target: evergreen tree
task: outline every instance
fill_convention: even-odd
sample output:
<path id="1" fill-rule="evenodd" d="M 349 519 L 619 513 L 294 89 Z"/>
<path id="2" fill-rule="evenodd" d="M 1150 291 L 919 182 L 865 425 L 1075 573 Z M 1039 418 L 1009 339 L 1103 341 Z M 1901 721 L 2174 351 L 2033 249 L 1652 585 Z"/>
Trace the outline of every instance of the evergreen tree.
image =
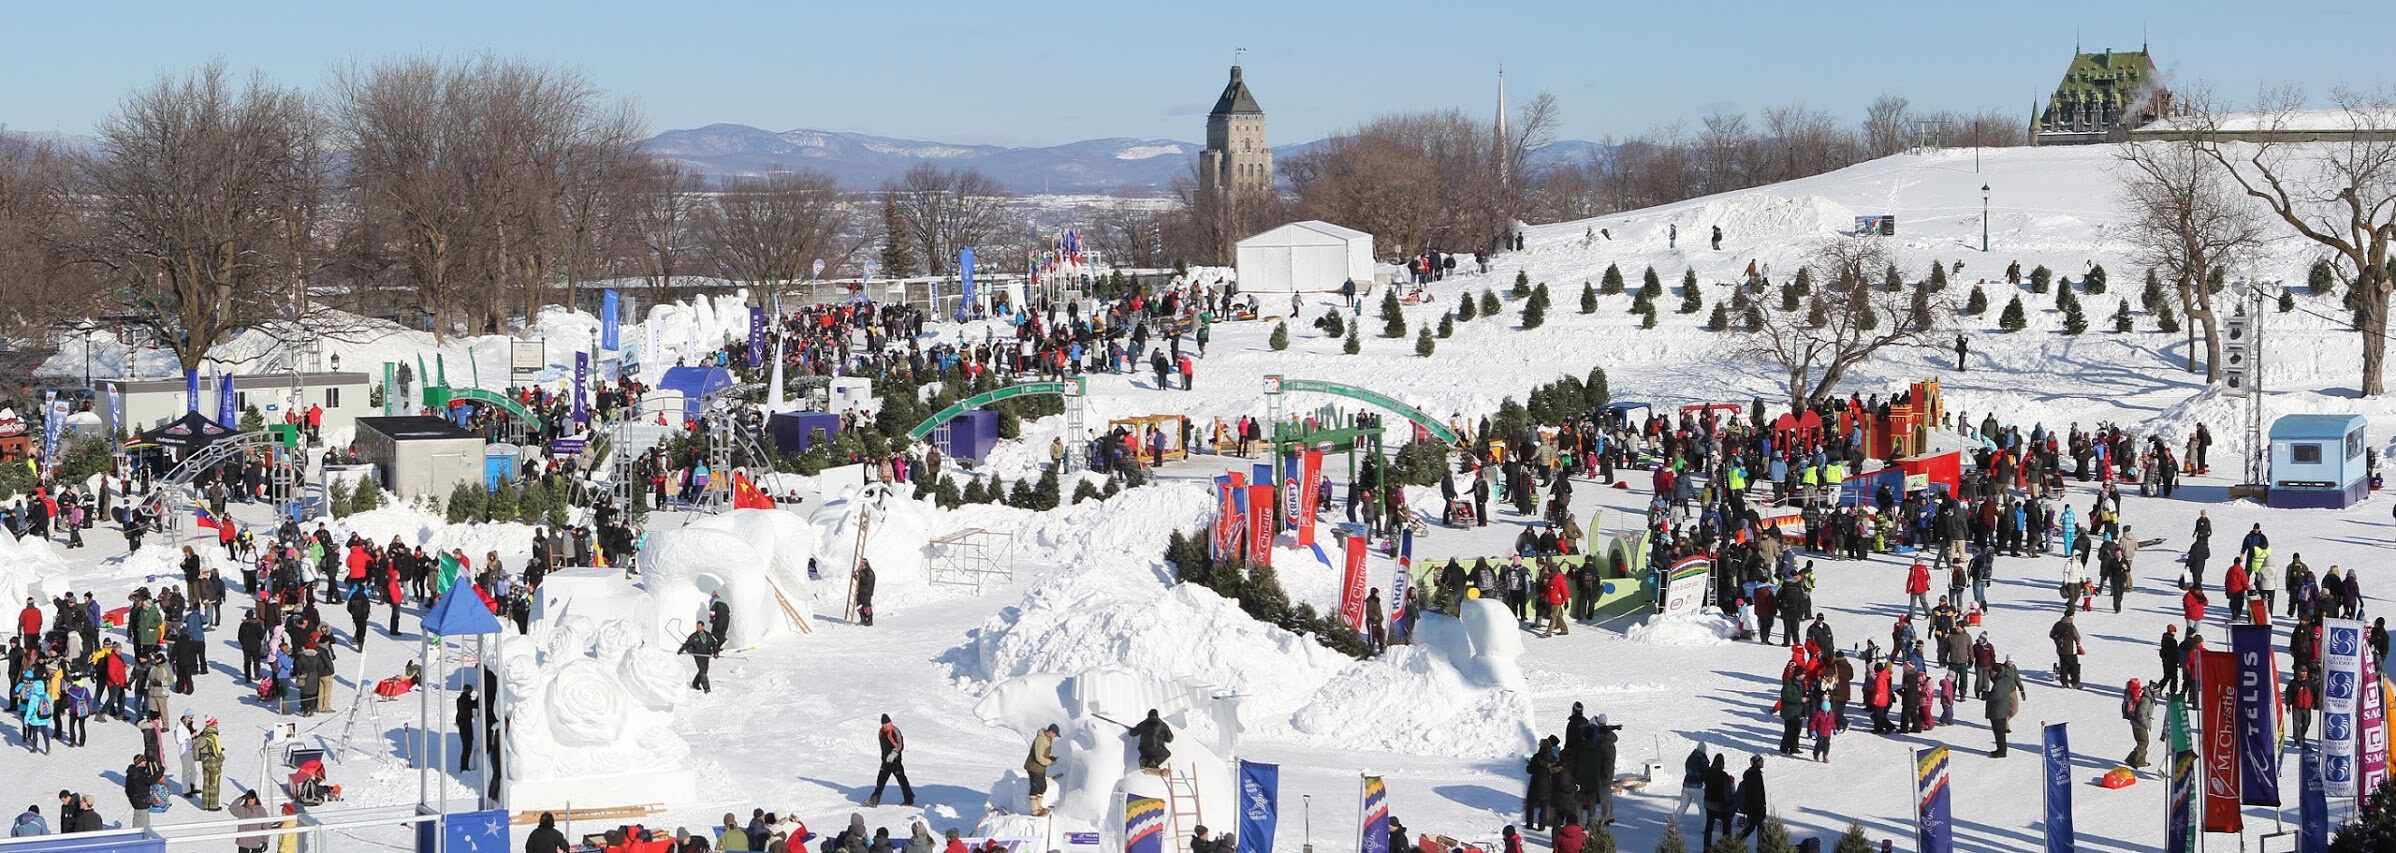
<path id="1" fill-rule="evenodd" d="M 2129 305 L 2126 299 L 2119 299 L 2117 303 L 2117 310 L 2113 316 L 2113 330 L 2117 333 L 2126 333 L 2133 330 L 2133 322 Z"/>
<path id="2" fill-rule="evenodd" d="M 2294 298 L 2290 289 L 2283 287 L 2277 299 L 2277 313 L 2288 313 L 2293 311 L 2295 307 Z"/>
<path id="3" fill-rule="evenodd" d="M 966 486 L 962 489 L 961 502 L 968 504 L 978 504 L 987 503 L 989 499 L 988 492 L 979 478 L 968 478 Z"/>
<path id="4" fill-rule="evenodd" d="M 1079 479 L 1071 498 L 1071 504 L 1077 505 L 1085 500 L 1099 498 L 1099 489 L 1093 485 L 1089 479 Z"/>
<path id="5" fill-rule="evenodd" d="M 1703 300 L 1701 289 L 1696 285 L 1693 274 L 1684 280 L 1683 296 L 1678 311 L 1683 314 L 1694 314 L 1703 309 Z"/>
<path id="6" fill-rule="evenodd" d="M 1726 832 L 1715 838 L 1712 844 L 1706 846 L 1704 853 L 1750 853 L 1750 847 L 1746 841 L 1736 838 L 1732 833 Z"/>
<path id="7" fill-rule="evenodd" d="M 2031 271 L 2030 278 L 2033 292 L 2041 294 L 2048 293 L 2052 279 L 2052 272 L 2043 265 L 2038 265 Z"/>
<path id="8" fill-rule="evenodd" d="M 1508 295 L 1513 298 L 1524 298 L 1530 295 L 1531 289 L 1531 283 L 1526 271 L 1519 270 Z"/>
<path id="9" fill-rule="evenodd" d="M 932 490 L 932 498 L 935 505 L 945 509 L 956 509 L 965 502 L 954 479 L 949 477 L 939 477 Z"/>
<path id="10" fill-rule="evenodd" d="M 326 489 L 327 514 L 336 519 L 348 516 L 351 512 L 350 504 L 351 502 L 350 491 L 342 482 L 334 481 Z"/>
<path id="11" fill-rule="evenodd" d="M 2307 282 L 2311 295 L 2321 296 L 2330 292 L 2336 283 L 2334 269 L 2328 260 L 2317 260 L 2309 270 Z"/>
<path id="12" fill-rule="evenodd" d="M 1810 268 L 1800 267 L 1792 282 L 1797 294 L 1801 296 L 1810 295 L 1813 285 Z"/>
<path id="13" fill-rule="evenodd" d="M 2141 307 L 2151 312 L 2156 310 L 2159 305 L 2163 304 L 2166 297 L 2162 285 L 2156 272 L 2152 267 L 2146 270 L 2143 288 L 2141 292 Z"/>
<path id="14" fill-rule="evenodd" d="M 1395 287 L 1385 288 L 1380 307 L 1380 315 L 1384 325 L 1381 336 L 1385 338 L 1400 338 L 1406 335 L 1406 324 Z"/>
<path id="15" fill-rule="evenodd" d="M 2226 267 L 2220 266 L 2214 266 L 2208 274 L 2206 285 L 2211 293 L 2218 294 L 2226 288 Z"/>
<path id="16" fill-rule="evenodd" d="M 1315 321 L 1314 326 L 1328 337 L 1341 337 L 1346 335 L 1348 330 L 1344 314 L 1339 308 L 1335 307 L 1326 312 L 1322 317 Z"/>
<path id="17" fill-rule="evenodd" d="M 1056 468 L 1052 466 L 1045 469 L 1033 486 L 1031 492 L 1031 504 L 1028 508 L 1038 511 L 1052 510 L 1059 506 L 1061 488 Z"/>
<path id="18" fill-rule="evenodd" d="M 1270 349 L 1277 351 L 1286 351 L 1291 343 L 1285 321 L 1277 321 L 1268 341 Z"/>
<path id="19" fill-rule="evenodd" d="M 1897 293 L 1903 290 L 1904 282 L 1893 262 L 1886 265 L 1883 280 L 1883 289 L 1890 293 Z"/>
<path id="20" fill-rule="evenodd" d="M 1437 337 L 1443 339 L 1451 337 L 1453 333 L 1454 321 L 1453 312 L 1443 313 L 1437 326 Z"/>
<path id="21" fill-rule="evenodd" d="M 2330 853 L 2381 853 L 2396 849 L 2396 777 L 2383 781 L 2379 788 L 2360 804 L 2352 820 L 2339 828 L 2329 847 Z"/>
<path id="22" fill-rule="evenodd" d="M 1648 297 L 1643 295 L 1634 295 L 1630 311 L 1634 314 L 1645 314 L 1652 313 L 1652 304 Z"/>
<path id="23" fill-rule="evenodd" d="M 2057 310 L 2064 310 L 2067 304 L 2077 301 L 2070 280 L 2067 278 L 2062 280 L 2056 290 L 2055 306 Z"/>
<path id="24" fill-rule="evenodd" d="M 2087 329 L 2087 321 L 2083 313 L 2081 304 L 2076 297 L 2071 297 L 2067 288 L 2064 295 L 2068 297 L 2062 307 L 2063 320 L 2062 329 L 2063 333 L 2069 335 L 2079 335 Z"/>
<path id="25" fill-rule="evenodd" d="M 2005 331 L 2018 331 L 2026 328 L 2026 314 L 2018 293 L 2010 299 L 2008 304 L 2001 313 L 1998 323 L 1999 329 Z"/>
<path id="26" fill-rule="evenodd" d="M 1602 367 L 1592 366 L 1582 384 L 1584 409 L 1591 410 L 1603 408 L 1611 402 L 1608 377 Z"/>
<path id="27" fill-rule="evenodd" d="M 1420 330 L 1415 343 L 1415 352 L 1418 356 L 1427 357 L 1432 356 L 1436 345 L 1431 329 L 1426 326 Z"/>
<path id="28" fill-rule="evenodd" d="M 915 263 L 909 248 L 911 239 L 893 193 L 885 192 L 883 197 L 882 216 L 885 230 L 883 247 L 880 254 L 881 275 L 893 278 L 905 278 L 915 273 Z"/>
<path id="29" fill-rule="evenodd" d="M 1859 301 L 1853 305 L 1856 327 L 1862 331 L 1867 332 L 1876 331 L 1879 322 L 1876 311 L 1870 303 L 1865 301 Z"/>
<path id="30" fill-rule="evenodd" d="M 1729 321 L 1727 310 L 1725 303 L 1716 303 L 1710 316 L 1704 326 L 1705 330 L 1718 332 L 1727 330 Z"/>
<path id="31" fill-rule="evenodd" d="M 1535 287 L 1529 299 L 1538 303 L 1543 314 L 1547 309 L 1552 307 L 1552 296 L 1545 282 L 1540 282 Z"/>
<path id="32" fill-rule="evenodd" d="M 1350 355 L 1354 355 L 1360 353 L 1360 342 L 1352 328 L 1343 343 L 1342 348 L 1343 353 Z"/>
<path id="33" fill-rule="evenodd" d="M 1598 307 L 1597 294 L 1593 286 L 1585 281 L 1583 289 L 1580 294 L 1579 303 L 1579 313 L 1586 315 L 1595 313 Z"/>
<path id="34" fill-rule="evenodd" d="M 1606 295 L 1618 295 L 1624 291 L 1624 277 L 1617 264 L 1610 263 L 1602 276 L 1600 292 Z"/>
<path id="35" fill-rule="evenodd" d="M 1642 320 L 1640 326 L 1643 329 L 1654 329 L 1657 323 L 1656 310 L 1651 302 L 1645 306 L 1645 311 L 1641 314 Z"/>
<path id="36" fill-rule="evenodd" d="M 1851 822 L 1834 848 L 1832 853 L 1876 853 L 1876 848 L 1871 843 L 1861 823 Z"/>
<path id="37" fill-rule="evenodd" d="M 1659 840 L 1655 853 L 1687 853 L 1687 848 L 1684 836 L 1678 828 L 1677 821 L 1667 824 L 1667 828 Z"/>
<path id="38" fill-rule="evenodd" d="M 1818 329 L 1826 327 L 1829 321 L 1827 310 L 1827 304 L 1822 298 L 1816 298 L 1809 301 L 1806 318 L 1806 323 L 1809 328 Z"/>
<path id="39" fill-rule="evenodd" d="M 2018 286 L 2021 281 L 2021 268 L 2018 260 L 2009 263 L 2006 272 L 2006 279 L 2008 284 Z"/>
<path id="40" fill-rule="evenodd" d="M 1643 272 L 1642 281 L 1642 286 L 1639 293 L 1651 299 L 1660 297 L 1663 291 L 1660 282 L 1660 278 L 1652 266 L 1647 266 Z"/>
<path id="41" fill-rule="evenodd" d="M 503 484 L 501 488 L 492 492 L 485 506 L 485 519 L 494 522 L 514 521 L 521 516 L 518 508 L 520 496 L 519 490 L 512 484 Z"/>
<path id="42" fill-rule="evenodd" d="M 351 513 L 370 512 L 380 507 L 383 503 L 380 485 L 369 479 L 361 479 L 351 497 Z"/>
<path id="43" fill-rule="evenodd" d="M 1796 853 L 1796 844 L 1783 820 L 1774 814 L 1767 817 L 1758 832 L 1756 853 Z"/>
<path id="44" fill-rule="evenodd" d="M 1289 603 L 1287 595 L 1278 581 L 1276 572 L 1268 562 L 1249 566 L 1240 601 L 1242 610 L 1260 621 L 1276 625 L 1283 624 L 1289 614 Z"/>
<path id="45" fill-rule="evenodd" d="M 1472 321 L 1478 314 L 1476 301 L 1468 291 L 1459 295 L 1459 307 L 1456 312 L 1458 321 Z"/>
<path id="46" fill-rule="evenodd" d="M 1918 329 L 1928 329 L 1934 324 L 1931 315 L 1931 287 L 1926 279 L 1916 287 L 1909 304 L 1909 312 L 1912 325 Z"/>
<path id="47" fill-rule="evenodd" d="M 1543 300 L 1532 298 L 1524 301 L 1520 314 L 1520 320 L 1521 328 L 1527 330 L 1538 328 L 1543 323 L 1545 307 Z"/>
<path id="48" fill-rule="evenodd" d="M 1927 282 L 1932 290 L 1936 291 L 1945 289 L 1949 285 L 1948 275 L 1944 266 L 1934 261 L 1930 269 L 1930 274 Z"/>
<path id="49" fill-rule="evenodd" d="M 1742 325 L 1746 332 L 1761 332 L 1764 322 L 1763 311 L 1750 304 L 1743 313 Z"/>
<path id="50" fill-rule="evenodd" d="M 1037 509 L 1035 497 L 1029 484 L 1025 481 L 1019 480 L 1012 485 L 1007 494 L 1005 501 L 1005 505 L 1016 508 L 1030 510 Z"/>
<path id="51" fill-rule="evenodd" d="M 1686 268 L 1681 282 L 1684 292 L 1696 290 L 1699 284 L 1699 279 L 1693 268 Z"/>
<path id="52" fill-rule="evenodd" d="M 1988 304 L 1986 295 L 1982 287 L 1975 284 L 1967 298 L 1963 313 L 1969 316 L 1977 316 L 1982 314 L 1987 310 Z"/>
<path id="53" fill-rule="evenodd" d="M 2180 329 L 2180 323 L 2168 303 L 2162 303 L 2157 306 L 2154 312 L 2158 330 L 2165 333 L 2177 333 Z"/>
<path id="54" fill-rule="evenodd" d="M 2106 270 L 2101 264 L 2094 264 L 2083 281 L 2086 292 L 2091 295 L 2102 295 L 2106 292 L 2108 277 Z"/>
<path id="55" fill-rule="evenodd" d="M 1479 309 L 1481 314 L 1493 317 L 1497 316 L 1502 310 L 1500 301 L 1493 290 L 1485 289 L 1481 297 Z"/>
<path id="56" fill-rule="evenodd" d="M 1795 282 L 1782 285 L 1780 292 L 1780 303 L 1779 310 L 1785 313 L 1792 313 L 1800 309 L 1800 300 L 1803 294 Z"/>

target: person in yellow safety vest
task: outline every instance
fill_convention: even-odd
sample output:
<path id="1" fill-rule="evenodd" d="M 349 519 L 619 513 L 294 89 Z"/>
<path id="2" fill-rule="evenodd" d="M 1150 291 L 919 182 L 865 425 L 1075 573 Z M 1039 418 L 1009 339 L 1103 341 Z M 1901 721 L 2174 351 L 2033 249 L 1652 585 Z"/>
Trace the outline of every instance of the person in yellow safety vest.
<path id="1" fill-rule="evenodd" d="M 1841 485 L 1845 477 L 1845 468 L 1843 464 L 1831 463 L 1825 463 L 1825 469 L 1826 484 L 1834 488 Z"/>
<path id="2" fill-rule="evenodd" d="M 1803 465 L 1801 469 L 1801 482 L 1809 491 L 1820 483 L 1820 465 Z"/>
<path id="3" fill-rule="evenodd" d="M 1745 493 L 1747 486 L 1747 474 L 1742 466 L 1735 464 L 1729 467 L 1728 475 L 1729 489 L 1734 493 Z"/>

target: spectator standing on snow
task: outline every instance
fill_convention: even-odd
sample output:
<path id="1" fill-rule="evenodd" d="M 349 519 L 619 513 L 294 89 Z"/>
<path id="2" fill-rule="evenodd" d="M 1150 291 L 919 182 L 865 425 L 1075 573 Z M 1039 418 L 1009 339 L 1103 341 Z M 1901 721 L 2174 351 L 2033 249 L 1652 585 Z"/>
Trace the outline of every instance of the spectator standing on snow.
<path id="1" fill-rule="evenodd" d="M 867 802 L 868 807 L 878 807 L 887 783 L 895 777 L 901 792 L 904 806 L 915 806 L 914 794 L 903 765 L 904 740 L 903 735 L 886 713 L 880 716 L 880 727 L 877 733 L 877 742 L 880 758 L 874 790 Z"/>
<path id="2" fill-rule="evenodd" d="M 1992 757 L 2002 758 L 2007 755 L 2007 737 L 2010 727 L 2010 720 L 2020 711 L 2020 702 L 2026 695 L 2017 669 L 2009 657 L 1997 670 L 1993 678 L 1985 707 L 1986 717 L 1995 741 Z"/>

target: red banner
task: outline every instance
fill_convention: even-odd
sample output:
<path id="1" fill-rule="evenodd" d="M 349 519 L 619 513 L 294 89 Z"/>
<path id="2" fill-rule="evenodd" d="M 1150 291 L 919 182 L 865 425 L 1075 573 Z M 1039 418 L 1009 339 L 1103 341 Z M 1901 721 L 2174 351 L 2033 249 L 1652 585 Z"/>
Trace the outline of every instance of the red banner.
<path id="1" fill-rule="evenodd" d="M 1211 552 L 1215 559 L 1228 559 L 1238 555 L 1239 534 L 1246 516 L 1239 505 L 1239 500 L 1245 493 L 1245 474 L 1241 471 L 1215 477 L 1219 503 L 1218 515 L 1214 525 Z"/>
<path id="2" fill-rule="evenodd" d="M 2204 802 L 2203 831 L 2219 833 L 2236 833 L 2242 831 L 2241 798 L 2240 741 L 2237 714 L 2238 673 L 2235 656 L 2227 651 L 2207 651 L 2203 656 L 2199 680 L 2203 718 L 2202 734 Z"/>
<path id="3" fill-rule="evenodd" d="M 1253 566 L 1269 566 L 1277 529 L 1274 520 L 1276 489 L 1271 485 L 1249 485 L 1248 490 L 1246 529 L 1249 537 L 1249 552 L 1247 562 Z"/>
<path id="4" fill-rule="evenodd" d="M 1316 537 L 1316 518 L 1322 498 L 1320 491 L 1320 475 L 1323 453 L 1318 450 L 1306 450 L 1299 453 L 1300 461 L 1296 485 L 1298 497 L 1295 510 L 1297 544 L 1303 547 L 1314 545 Z"/>
<path id="5" fill-rule="evenodd" d="M 1351 535 L 1344 537 L 1344 574 L 1341 599 L 1341 619 L 1352 628 L 1361 631 L 1364 624 L 1368 583 L 1365 565 L 1368 548 L 1366 540 L 1362 536 Z"/>

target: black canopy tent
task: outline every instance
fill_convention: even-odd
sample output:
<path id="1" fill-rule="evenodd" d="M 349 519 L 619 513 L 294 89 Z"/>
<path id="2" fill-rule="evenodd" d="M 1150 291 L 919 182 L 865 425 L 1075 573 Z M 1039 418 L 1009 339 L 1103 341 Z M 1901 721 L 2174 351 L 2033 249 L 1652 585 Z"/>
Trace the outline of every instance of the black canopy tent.
<path id="1" fill-rule="evenodd" d="M 140 434 L 140 441 L 154 446 L 176 460 L 182 459 L 216 441 L 236 435 L 236 431 L 215 422 L 196 412 L 187 412 L 185 415 L 158 428 Z"/>

